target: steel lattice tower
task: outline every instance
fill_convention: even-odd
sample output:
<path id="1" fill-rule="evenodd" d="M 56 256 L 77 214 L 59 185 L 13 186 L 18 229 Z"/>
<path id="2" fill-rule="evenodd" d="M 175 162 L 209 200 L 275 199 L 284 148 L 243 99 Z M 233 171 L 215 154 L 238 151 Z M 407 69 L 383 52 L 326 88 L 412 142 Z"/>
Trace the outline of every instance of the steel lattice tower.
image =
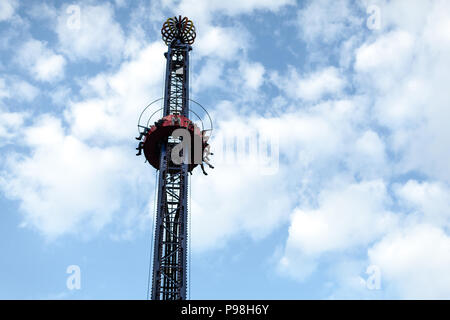
<path id="1" fill-rule="evenodd" d="M 185 17 L 181 16 L 167 19 L 161 30 L 163 40 L 168 45 L 168 50 L 165 54 L 166 60 L 165 91 L 163 101 L 163 118 L 157 121 L 153 126 L 145 125 L 138 125 L 141 135 L 135 139 L 142 140 L 137 149 L 140 156 L 142 149 L 148 162 L 154 167 L 159 170 L 157 204 L 154 240 L 151 300 L 173 300 L 186 299 L 187 289 L 187 278 L 188 222 L 188 175 L 197 164 L 201 164 L 203 169 L 203 161 L 209 164 L 204 154 L 206 148 L 209 152 L 208 139 L 205 134 L 205 130 L 201 130 L 189 118 L 189 53 L 192 49 L 191 45 L 194 41 L 196 36 L 194 24 Z M 182 141 L 183 137 L 171 135 L 178 129 L 187 130 L 191 140 L 191 146 L 198 142 L 201 147 L 200 161 L 185 161 L 179 164 L 173 161 L 172 152 Z M 189 151 L 189 155 L 183 155 L 184 149 L 180 154 L 186 159 L 195 160 L 194 152 Z"/>

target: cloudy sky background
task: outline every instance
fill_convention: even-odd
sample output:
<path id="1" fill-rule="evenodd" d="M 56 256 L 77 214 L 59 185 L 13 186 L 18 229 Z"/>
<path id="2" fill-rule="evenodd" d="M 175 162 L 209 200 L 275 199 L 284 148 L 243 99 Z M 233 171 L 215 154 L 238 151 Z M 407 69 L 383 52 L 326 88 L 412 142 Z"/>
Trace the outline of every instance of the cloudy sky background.
<path id="1" fill-rule="evenodd" d="M 206 1 L 201 0 L 161 1 L 81 1 L 76 2 L 0 0 L 0 234 L 0 298 L 39 299 L 146 299 L 156 171 L 134 154 L 137 117 L 147 103 L 162 96 L 166 47 L 160 37 L 160 27 L 167 17 L 182 14 L 194 20 L 198 34 L 191 56 L 191 97 L 207 107 L 214 121 L 213 148 L 230 135 L 275 132 L 279 142 L 279 155 L 276 172 L 263 172 L 248 161 L 212 161 L 217 167 L 206 176 L 197 171 L 192 177 L 192 244 L 190 297 L 194 299 L 237 298 L 257 299 L 346 298 L 367 299 L 450 298 L 450 125 L 450 73 L 450 2 L 445 0 L 387 1 L 304 1 L 284 0 Z M 81 266 L 81 290 L 68 290 L 66 269 L 71 265 Z M 79 29 L 74 18 L 73 5 L 80 9 Z M 223 158 L 219 147 L 214 157 Z M 376 275 L 381 286 L 372 285 Z"/>

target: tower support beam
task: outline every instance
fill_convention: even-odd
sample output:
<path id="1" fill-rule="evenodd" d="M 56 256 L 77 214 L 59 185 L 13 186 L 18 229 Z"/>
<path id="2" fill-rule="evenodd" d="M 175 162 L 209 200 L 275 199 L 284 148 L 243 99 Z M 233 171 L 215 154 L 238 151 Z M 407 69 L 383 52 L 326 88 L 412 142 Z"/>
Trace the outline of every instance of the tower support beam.
<path id="1" fill-rule="evenodd" d="M 153 261 L 152 300 L 171 300 L 186 299 L 187 287 L 187 226 L 188 168 L 187 164 L 175 165 L 171 159 L 171 152 L 175 145 L 181 142 L 174 137 L 168 137 L 166 141 L 161 141 L 160 165 L 159 172 L 157 212 L 155 230 L 155 247 Z M 164 116 L 175 115 L 189 116 L 189 53 L 191 46 L 176 39 L 169 44 L 166 55 L 166 69 L 164 107 Z"/>
<path id="2" fill-rule="evenodd" d="M 143 150 L 147 160 L 158 172 L 156 216 L 154 228 L 154 242 L 151 299 L 156 300 L 183 300 L 187 298 L 188 231 L 188 175 L 199 163 L 204 172 L 203 162 L 208 161 L 209 151 L 205 157 L 204 152 L 209 150 L 208 135 L 212 130 L 212 120 L 210 129 L 205 129 L 201 118 L 194 112 L 201 124 L 201 128 L 190 119 L 189 96 L 189 54 L 196 36 L 194 24 L 188 18 L 179 16 L 167 20 L 161 29 L 162 37 L 168 48 L 165 54 L 166 62 L 165 84 L 163 102 L 163 117 L 150 126 L 150 121 L 157 110 L 150 116 L 145 125 L 141 124 L 142 113 L 138 122 L 139 136 L 135 138 L 140 141 L 137 149 L 140 156 Z M 160 100 L 154 101 L 144 109 L 143 114 L 152 103 Z M 194 154 L 197 150 L 201 153 Z"/>

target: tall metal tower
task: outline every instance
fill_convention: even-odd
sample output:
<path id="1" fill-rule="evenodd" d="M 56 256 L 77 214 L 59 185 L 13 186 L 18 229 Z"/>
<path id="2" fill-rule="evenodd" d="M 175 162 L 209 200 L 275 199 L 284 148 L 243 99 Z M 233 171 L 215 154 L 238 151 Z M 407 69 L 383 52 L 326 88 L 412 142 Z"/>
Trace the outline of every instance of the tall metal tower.
<path id="1" fill-rule="evenodd" d="M 140 141 L 137 155 L 141 155 L 143 149 L 147 161 L 155 168 L 159 170 L 157 204 L 154 240 L 151 300 L 173 300 L 186 299 L 187 289 L 188 221 L 188 175 L 200 163 L 204 173 L 204 162 L 211 167 L 209 159 L 208 131 L 212 130 L 212 121 L 210 129 L 205 130 L 201 117 L 201 127 L 189 119 L 191 113 L 189 94 L 189 53 L 196 36 L 195 29 L 192 21 L 187 18 L 179 16 L 167 19 L 161 30 L 162 38 L 168 47 L 168 51 L 164 54 L 166 58 L 165 91 L 163 99 L 163 107 L 157 111 L 163 111 L 163 117 L 150 126 L 149 124 L 156 111 L 151 115 L 145 124 L 142 113 L 138 123 L 139 135 L 136 139 Z M 147 110 L 150 104 L 143 112 Z"/>

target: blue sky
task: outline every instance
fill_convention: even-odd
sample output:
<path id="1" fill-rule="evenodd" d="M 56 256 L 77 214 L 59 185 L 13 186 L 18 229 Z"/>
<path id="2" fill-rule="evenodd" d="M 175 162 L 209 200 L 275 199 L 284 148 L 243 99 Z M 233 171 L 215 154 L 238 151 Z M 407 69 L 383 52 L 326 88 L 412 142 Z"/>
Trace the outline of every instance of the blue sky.
<path id="1" fill-rule="evenodd" d="M 0 5 L 0 235 L 0 299 L 146 299 L 156 171 L 134 154 L 137 118 L 145 105 L 162 96 L 166 47 L 160 37 L 160 28 L 167 17 L 182 14 L 193 20 L 198 34 L 191 53 L 191 98 L 204 104 L 213 118 L 215 131 L 211 143 L 215 168 L 205 177 L 199 170 L 193 174 L 190 210 L 192 218 L 190 297 L 196 299 L 363 299 L 450 298 L 450 166 L 449 92 L 450 46 L 450 3 L 446 1 L 416 0 L 304 1 L 282 0 L 214 1 L 199 0 L 161 1 L 33 1 L 1 0 Z M 267 162 L 228 152 L 222 147 L 237 137 L 258 137 L 266 135 L 273 136 L 278 156 Z M 67 267 L 80 266 L 81 289 L 69 290 Z"/>

